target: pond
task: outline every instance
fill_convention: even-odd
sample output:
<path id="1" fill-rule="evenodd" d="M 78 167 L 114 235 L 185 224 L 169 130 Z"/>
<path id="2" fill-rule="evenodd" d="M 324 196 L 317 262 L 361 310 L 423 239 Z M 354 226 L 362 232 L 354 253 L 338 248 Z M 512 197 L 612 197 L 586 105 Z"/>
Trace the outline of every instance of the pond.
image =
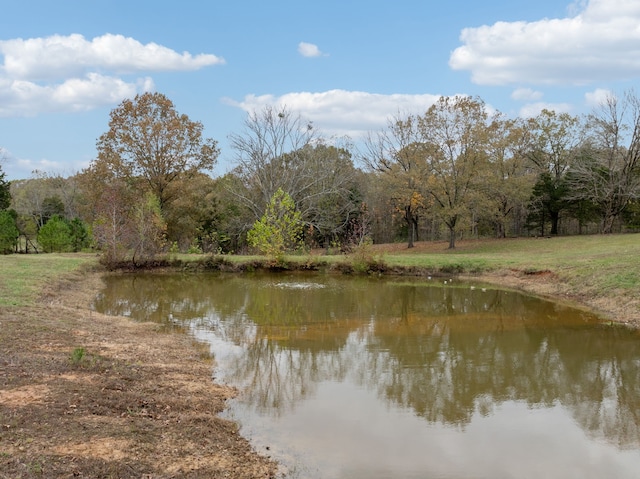
<path id="1" fill-rule="evenodd" d="M 171 328 L 185 329 L 209 345 L 215 359 L 214 380 L 239 387 L 241 394 L 229 404 L 226 416 L 238 422 L 257 450 L 281 462 L 286 477 L 297 478 L 580 478 L 637 478 L 640 470 L 640 336 L 637 331 L 604 323 L 588 312 L 512 291 L 445 278 L 354 278 L 332 275 L 139 274 L 108 277 L 94 307 L 101 312 L 160 322 Z"/>

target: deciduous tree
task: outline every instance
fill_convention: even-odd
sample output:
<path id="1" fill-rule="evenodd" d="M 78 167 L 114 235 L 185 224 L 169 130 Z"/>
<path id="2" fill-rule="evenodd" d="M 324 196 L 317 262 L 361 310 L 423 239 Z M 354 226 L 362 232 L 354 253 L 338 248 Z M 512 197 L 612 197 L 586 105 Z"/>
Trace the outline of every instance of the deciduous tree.
<path id="1" fill-rule="evenodd" d="M 473 192 L 477 190 L 480 169 L 487 161 L 489 142 L 489 118 L 483 101 L 477 98 L 457 96 L 452 98 L 442 97 L 420 118 L 418 127 L 420 132 L 422 147 L 427 152 L 429 175 L 427 190 L 433 199 L 438 212 L 449 231 L 449 249 L 455 248 L 455 242 L 460 220 L 468 215 L 469 205 Z"/>
<path id="2" fill-rule="evenodd" d="M 385 183 L 389 196 L 396 210 L 400 212 L 407 226 L 408 248 L 412 248 L 417 237 L 419 219 L 421 212 L 428 206 L 427 191 L 429 172 L 427 160 L 428 155 L 423 142 L 422 132 L 419 128 L 419 118 L 410 115 L 405 118 L 395 118 L 390 120 L 386 130 L 381 131 L 377 135 L 368 137 L 365 143 L 367 151 L 362 159 L 369 169 L 382 174 L 381 178 Z"/>
<path id="3" fill-rule="evenodd" d="M 5 254 L 13 252 L 15 250 L 19 233 L 16 223 L 15 211 L 3 210 L 0 213 L 0 254 Z"/>
<path id="4" fill-rule="evenodd" d="M 159 199 L 161 210 L 175 198 L 176 191 L 170 188 L 171 184 L 182 176 L 188 176 L 197 172 L 210 170 L 214 167 L 219 151 L 216 140 L 202 137 L 203 127 L 202 123 L 190 120 L 188 116 L 177 112 L 173 104 L 165 95 L 158 93 L 146 93 L 136 96 L 133 100 L 127 99 L 111 112 L 108 131 L 99 138 L 97 143 L 98 157 L 94 163 L 104 163 L 112 174 L 127 181 L 141 179 L 149 190 Z"/>
<path id="5" fill-rule="evenodd" d="M 300 115 L 296 115 L 285 108 L 280 110 L 268 105 L 262 111 L 250 113 L 244 123 L 244 131 L 229 136 L 231 148 L 235 151 L 235 172 L 245 187 L 240 191 L 231 192 L 251 209 L 256 219 L 261 217 L 267 205 L 277 190 L 281 189 L 293 197 L 298 196 L 298 192 L 308 184 L 317 180 L 317 171 L 311 170 L 307 167 L 305 147 L 314 144 L 317 140 L 316 132 L 311 123 L 304 121 Z"/>
<path id="6" fill-rule="evenodd" d="M 533 212 L 542 218 L 541 228 L 544 236 L 544 223 L 548 218 L 551 223 L 551 235 L 558 235 L 558 226 L 561 212 L 569 207 L 568 197 L 569 187 L 566 182 L 566 175 L 572 164 L 582 139 L 582 130 L 579 119 L 566 113 L 558 113 L 548 110 L 543 110 L 538 116 L 530 119 L 526 125 L 530 135 L 530 142 L 528 148 L 528 158 L 538 174 L 538 178 L 531 203 Z"/>
<path id="7" fill-rule="evenodd" d="M 279 110 L 268 105 L 262 111 L 252 113 L 246 118 L 244 132 L 230 136 L 231 146 L 236 152 L 236 167 L 233 172 L 240 180 L 242 187 L 233 189 L 231 193 L 252 211 L 255 218 L 260 218 L 275 192 L 281 189 L 292 198 L 303 220 L 319 237 L 319 241 L 326 241 L 344 231 L 353 215 L 359 211 L 359 205 L 354 197 L 354 181 L 356 173 L 347 141 L 335 141 L 336 145 L 330 145 L 320 137 L 312 125 L 285 108 Z"/>
<path id="8" fill-rule="evenodd" d="M 527 162 L 526 152 L 528 135 L 522 121 L 496 117 L 489 127 L 489 138 L 487 163 L 479 170 L 477 183 L 481 198 L 481 205 L 482 211 L 478 213 L 481 218 L 486 218 L 493 225 L 496 237 L 505 237 L 507 233 L 507 225 L 510 218 L 515 221 L 520 214 L 524 210 L 531 195 L 535 179 Z"/>
<path id="9" fill-rule="evenodd" d="M 588 137 L 578 159 L 574 163 L 569 177 L 571 189 L 570 195 L 572 199 L 592 202 L 596 206 L 601 218 L 601 233 L 611 233 L 615 222 L 633 200 L 640 198 L 640 99 L 635 93 L 628 91 L 621 100 L 612 94 L 588 117 L 587 124 Z"/>
<path id="10" fill-rule="evenodd" d="M 0 211 L 7 209 L 11 203 L 10 183 L 5 179 L 6 175 L 2 168 L 0 163 Z"/>
<path id="11" fill-rule="evenodd" d="M 281 260 L 285 252 L 294 250 L 299 246 L 303 227 L 300 211 L 296 211 L 293 199 L 281 189 L 278 189 L 271 199 L 262 218 L 254 224 L 253 228 L 248 233 L 248 241 L 250 245 L 257 248 L 268 257 L 277 261 Z"/>

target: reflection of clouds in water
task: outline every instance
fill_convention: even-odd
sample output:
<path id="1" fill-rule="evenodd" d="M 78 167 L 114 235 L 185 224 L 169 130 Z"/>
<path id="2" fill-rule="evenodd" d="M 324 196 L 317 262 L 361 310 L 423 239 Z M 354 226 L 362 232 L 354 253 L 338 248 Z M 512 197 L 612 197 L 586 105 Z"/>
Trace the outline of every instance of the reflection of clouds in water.
<path id="1" fill-rule="evenodd" d="M 284 289 L 306 289 L 304 290 L 313 289 L 319 289 L 327 287 L 323 284 L 317 283 L 305 283 L 301 282 L 293 283 L 285 283 L 279 282 L 281 283 L 275 283 L 273 286 L 277 288 Z"/>
<path id="2" fill-rule="evenodd" d="M 640 422 L 637 417 L 640 394 L 640 343 L 637 336 L 620 328 L 604 328 L 588 314 L 529 296 L 461 284 L 461 288 L 415 284 L 406 278 L 399 283 L 317 276 L 307 280 L 299 276 L 210 276 L 195 276 L 142 277 L 132 284 L 130 280 L 113 281 L 95 305 L 147 319 L 157 317 L 187 324 L 198 339 L 209 342 L 216 361 L 214 375 L 244 391 L 235 406 L 249 411 L 241 421 L 251 429 L 264 431 L 273 452 L 279 435 L 296 437 L 296 444 L 315 440 L 299 450 L 301 456 L 311 450 L 336 447 L 336 462 L 347 450 L 352 460 L 343 466 L 368 472 L 367 463 L 378 444 L 421 469 L 425 464 L 415 444 L 436 452 L 425 465 L 445 456 L 442 451 L 462 451 L 466 471 L 476 468 L 488 472 L 483 477 L 520 477 L 516 465 L 527 461 L 516 453 L 530 451 L 547 456 L 534 477 L 580 477 L 566 473 L 573 467 L 585 477 L 626 477 L 640 465 Z M 506 457 L 490 456 L 498 442 Z M 366 444 L 359 459 L 354 444 Z M 542 434 L 535 426 L 544 424 L 551 434 Z M 319 477 L 331 477 L 324 463 Z M 566 444 L 566 449 L 552 461 L 552 455 Z M 452 455 L 450 464 L 461 463 L 458 454 Z M 393 425 L 411 419 L 406 429 Z M 601 456 L 589 463 L 577 458 Z M 381 470 L 389 464 L 372 461 Z M 442 473 L 461 472 L 453 466 Z M 497 470 L 484 459 L 496 460 Z M 334 436 L 353 439 L 347 444 Z M 341 422 L 347 424 L 346 432 L 338 427 Z M 428 436 L 418 441 L 420 431 Z M 380 477 L 361 473 L 360 477 Z M 299 437 L 294 426 L 302 428 Z M 362 416 L 350 410 L 352 405 Z"/>

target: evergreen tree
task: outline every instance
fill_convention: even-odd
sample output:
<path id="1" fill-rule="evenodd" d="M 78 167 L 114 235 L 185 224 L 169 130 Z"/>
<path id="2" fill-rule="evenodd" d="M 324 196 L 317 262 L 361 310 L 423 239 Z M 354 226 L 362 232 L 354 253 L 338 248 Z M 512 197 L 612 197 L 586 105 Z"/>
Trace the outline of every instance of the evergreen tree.
<path id="1" fill-rule="evenodd" d="M 13 252 L 16 246 L 19 233 L 16 223 L 16 216 L 14 211 L 5 210 L 0 212 L 0 254 L 7 254 Z"/>
<path id="2" fill-rule="evenodd" d="M 38 231 L 38 242 L 45 252 L 66 252 L 71 250 L 72 241 L 71 234 L 71 229 L 68 223 L 60 216 L 54 216 Z"/>
<path id="3" fill-rule="evenodd" d="M 5 175 L 0 166 L 0 211 L 8 209 L 10 205 L 11 201 L 10 186 L 10 182 L 5 180 Z"/>

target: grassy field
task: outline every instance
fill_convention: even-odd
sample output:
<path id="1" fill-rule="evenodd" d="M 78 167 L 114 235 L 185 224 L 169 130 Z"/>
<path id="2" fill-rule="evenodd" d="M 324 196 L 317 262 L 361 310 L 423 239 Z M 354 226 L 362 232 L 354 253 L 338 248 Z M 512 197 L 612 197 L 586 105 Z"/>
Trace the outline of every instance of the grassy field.
<path id="1" fill-rule="evenodd" d="M 616 290 L 640 292 L 640 234 L 635 234 L 624 235 L 560 237 L 547 239 L 522 239 L 462 241 L 454 251 L 447 250 L 444 243 L 420 243 L 416 248 L 410 249 L 382 250 L 384 260 L 391 265 L 414 266 L 456 269 L 469 273 L 495 272 L 501 270 L 515 270 L 526 273 L 552 272 L 559 278 L 577 289 L 596 288 L 601 292 Z"/>
<path id="2" fill-rule="evenodd" d="M 0 255 L 0 306 L 32 306 L 45 285 L 60 278 L 64 274 L 71 272 L 85 265 L 97 265 L 97 259 L 95 255 L 79 254 L 31 254 L 29 255 Z"/>

